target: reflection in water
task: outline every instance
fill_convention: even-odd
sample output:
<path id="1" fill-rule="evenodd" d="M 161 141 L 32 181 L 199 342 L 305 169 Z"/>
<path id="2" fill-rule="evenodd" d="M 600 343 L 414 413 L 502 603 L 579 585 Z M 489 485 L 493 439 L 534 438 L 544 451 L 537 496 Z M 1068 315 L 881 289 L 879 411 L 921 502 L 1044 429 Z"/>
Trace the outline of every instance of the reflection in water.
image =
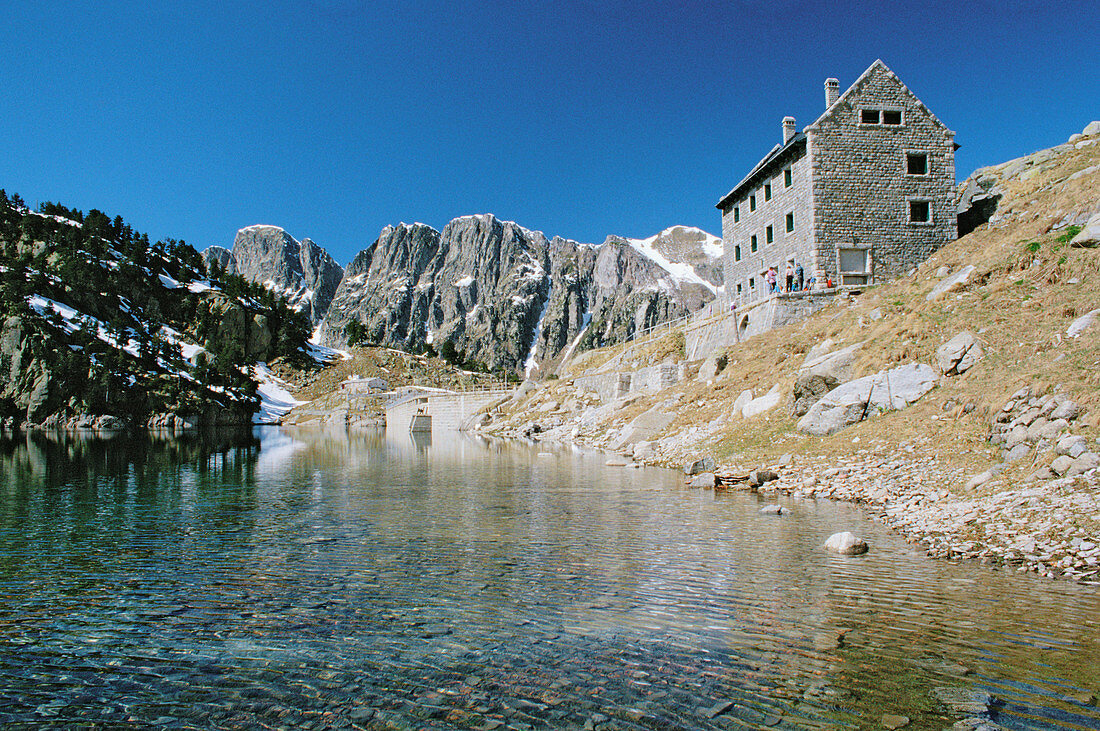
<path id="1" fill-rule="evenodd" d="M 317 432 L 265 429 L 253 435 L 203 435 L 174 441 L 28 437 L 0 442 L 0 697 L 0 721 L 6 724 L 215 727 L 495 728 L 606 726 L 610 728 L 878 727 L 883 713 L 907 715 L 915 728 L 949 726 L 961 718 L 978 718 L 1012 728 L 1096 727 L 1100 717 L 1086 696 L 1100 687 L 1099 607 L 1095 590 L 929 559 L 848 505 L 790 500 L 790 516 L 762 516 L 757 495 L 686 490 L 672 471 L 608 469 L 600 456 L 567 449 L 552 453 L 500 442 L 380 431 Z M 852 559 L 823 553 L 824 536 L 852 528 L 870 539 L 872 553 Z"/>

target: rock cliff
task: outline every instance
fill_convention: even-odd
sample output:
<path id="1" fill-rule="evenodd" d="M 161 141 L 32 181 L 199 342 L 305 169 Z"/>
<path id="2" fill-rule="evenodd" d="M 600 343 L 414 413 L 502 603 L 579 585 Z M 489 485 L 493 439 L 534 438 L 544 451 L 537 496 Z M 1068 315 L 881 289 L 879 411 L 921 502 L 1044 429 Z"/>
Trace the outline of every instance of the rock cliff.
<path id="1" fill-rule="evenodd" d="M 715 238 L 697 229 L 675 227 L 647 240 L 610 237 L 600 246 L 554 238 L 486 214 L 456 218 L 440 232 L 422 224 L 385 227 L 377 240 L 350 263 L 319 330 L 323 344 L 340 347 L 352 342 L 390 345 L 414 351 L 445 348 L 465 362 L 493 370 L 516 372 L 543 370 L 572 351 L 629 339 L 639 330 L 692 311 L 713 298 L 721 281 L 720 250 Z"/>
<path id="2" fill-rule="evenodd" d="M 280 227 L 266 225 L 252 225 L 238 231 L 231 251 L 219 246 L 211 246 L 202 253 L 208 267 L 215 263 L 229 274 L 239 274 L 248 280 L 265 286 L 286 297 L 291 306 L 304 313 L 315 326 L 322 320 L 344 274 L 343 270 L 325 250 L 307 238 L 299 242 Z"/>

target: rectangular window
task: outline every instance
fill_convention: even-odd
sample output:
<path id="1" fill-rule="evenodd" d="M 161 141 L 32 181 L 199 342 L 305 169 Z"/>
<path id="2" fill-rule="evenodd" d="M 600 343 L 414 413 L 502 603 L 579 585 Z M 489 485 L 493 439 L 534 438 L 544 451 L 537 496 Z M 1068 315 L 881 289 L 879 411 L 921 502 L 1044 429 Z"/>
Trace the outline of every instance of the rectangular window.
<path id="1" fill-rule="evenodd" d="M 749 203 L 750 213 L 756 210 L 756 195 L 750 195 L 749 199 Z"/>
<path id="2" fill-rule="evenodd" d="M 741 254 L 741 249 L 739 245 L 735 246 L 735 261 L 740 261 L 742 257 Z"/>
<path id="3" fill-rule="evenodd" d="M 764 184 L 764 197 L 765 201 L 770 201 L 772 196 L 771 184 Z"/>
<path id="4" fill-rule="evenodd" d="M 740 216 L 739 207 L 734 207 L 733 212 L 734 221 L 735 223 L 739 222 Z"/>
<path id="5" fill-rule="evenodd" d="M 772 243 L 774 240 L 774 236 L 773 227 L 770 225 L 766 227 L 766 243 Z"/>
<path id="6" fill-rule="evenodd" d="M 758 249 L 758 241 L 756 235 L 752 235 L 750 238 L 750 251 L 755 253 Z"/>
<path id="7" fill-rule="evenodd" d="M 906 166 L 907 174 L 912 175 L 928 175 L 928 153 L 910 152 L 906 154 Z"/>
<path id="8" fill-rule="evenodd" d="M 794 216 L 793 212 L 786 213 L 786 223 L 785 221 L 786 228 L 786 232 L 790 233 L 794 231 Z"/>
<path id="9" fill-rule="evenodd" d="M 863 124 L 879 124 L 880 116 L 879 110 L 869 109 L 862 109 L 860 115 L 860 122 Z"/>
<path id="10" fill-rule="evenodd" d="M 882 120 L 883 124 L 896 126 L 902 124 L 902 111 L 883 110 L 882 115 Z"/>
<path id="11" fill-rule="evenodd" d="M 791 187 L 793 183 L 793 174 L 791 168 L 784 169 L 784 183 L 785 187 Z"/>
<path id="12" fill-rule="evenodd" d="M 914 223 L 926 223 L 930 222 L 930 205 L 928 201 L 909 200 L 909 222 Z"/>
<path id="13" fill-rule="evenodd" d="M 754 278 L 750 277 L 748 281 L 750 290 L 755 288 L 755 283 Z"/>

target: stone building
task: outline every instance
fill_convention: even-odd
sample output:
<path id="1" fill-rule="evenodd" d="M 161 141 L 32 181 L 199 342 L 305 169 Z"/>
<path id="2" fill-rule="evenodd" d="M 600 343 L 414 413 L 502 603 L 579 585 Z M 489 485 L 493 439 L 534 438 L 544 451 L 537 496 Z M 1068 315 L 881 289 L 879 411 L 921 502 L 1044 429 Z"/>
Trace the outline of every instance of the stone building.
<path id="1" fill-rule="evenodd" d="M 878 59 L 841 95 L 836 78 L 825 80 L 825 112 L 799 133 L 791 116 L 782 120 L 782 139 L 719 203 L 725 252 L 725 279 L 728 296 L 745 301 L 766 295 L 765 275 L 769 266 L 775 266 L 781 285 L 787 263 L 803 265 L 805 280 L 815 277 L 814 287 L 822 288 L 830 278 L 837 285 L 864 285 L 906 273 L 956 236 L 954 134 Z"/>

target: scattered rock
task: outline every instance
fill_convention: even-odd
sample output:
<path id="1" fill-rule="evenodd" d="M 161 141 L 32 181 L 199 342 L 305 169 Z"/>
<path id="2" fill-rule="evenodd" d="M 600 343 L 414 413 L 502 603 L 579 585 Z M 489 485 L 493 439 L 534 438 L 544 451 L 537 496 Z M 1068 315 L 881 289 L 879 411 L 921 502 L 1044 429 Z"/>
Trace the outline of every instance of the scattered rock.
<path id="1" fill-rule="evenodd" d="M 938 283 L 926 297 L 927 301 L 934 301 L 939 299 L 946 294 L 962 288 L 965 286 L 970 276 L 975 270 L 974 265 L 967 265 L 956 273 Z"/>
<path id="2" fill-rule="evenodd" d="M 779 505 L 767 505 L 759 510 L 760 513 L 774 515 L 782 515 L 790 512 Z"/>
<path id="3" fill-rule="evenodd" d="M 905 716 L 889 714 L 884 714 L 881 719 L 882 726 L 891 731 L 895 731 L 906 726 L 910 723 L 910 719 Z"/>
<path id="4" fill-rule="evenodd" d="M 827 540 L 824 545 L 826 549 L 842 555 L 859 555 L 865 553 L 869 550 L 867 543 L 850 532 L 846 531 L 832 534 Z"/>
<path id="5" fill-rule="evenodd" d="M 758 487 L 778 479 L 778 474 L 772 471 L 764 469 L 758 469 L 749 473 L 749 483 L 750 487 Z"/>
<path id="6" fill-rule="evenodd" d="M 965 490 L 970 491 L 975 489 L 991 481 L 994 476 L 992 472 L 987 470 L 971 478 L 965 485 Z"/>

